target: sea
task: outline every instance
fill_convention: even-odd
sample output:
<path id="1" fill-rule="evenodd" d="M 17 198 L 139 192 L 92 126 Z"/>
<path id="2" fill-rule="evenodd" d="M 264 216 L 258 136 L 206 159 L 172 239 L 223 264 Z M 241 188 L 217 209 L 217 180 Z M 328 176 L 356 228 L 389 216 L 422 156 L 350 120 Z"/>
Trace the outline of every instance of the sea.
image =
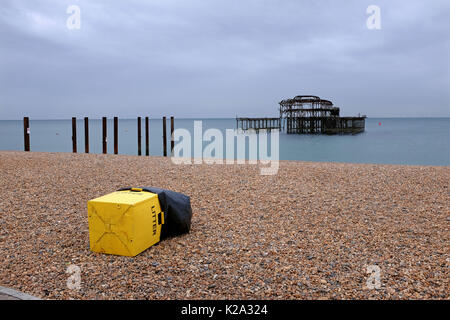
<path id="1" fill-rule="evenodd" d="M 395 164 L 445 166 L 450 166 L 450 118 L 367 118 L 365 132 L 354 135 L 303 135 L 279 133 L 279 160 L 293 160 L 323 162 L 367 163 L 372 164 Z M 72 152 L 72 120 L 36 120 L 30 119 L 30 139 L 31 151 L 48 152 Z M 0 150 L 24 150 L 23 120 L 0 120 Z M 119 154 L 138 155 L 137 119 L 119 119 L 118 142 Z M 236 129 L 236 119 L 181 119 L 175 118 L 174 129 L 186 129 L 194 138 L 194 121 L 200 121 L 202 133 L 209 129 L 217 129 L 226 137 L 226 129 Z M 163 155 L 163 126 L 162 119 L 150 119 L 149 147 L 150 155 L 159 156 Z M 89 135 L 90 153 L 102 153 L 102 119 L 89 119 Z M 84 119 L 77 119 L 77 152 L 84 153 Z M 113 119 L 107 119 L 107 153 L 113 153 Z M 145 125 L 142 119 L 142 153 L 145 154 Z M 170 149 L 170 122 L 167 118 L 167 148 Z M 204 140 L 203 148 L 211 142 Z M 270 133 L 267 139 L 271 147 Z M 225 154 L 225 141 L 223 141 L 223 148 Z M 194 146 L 192 142 L 192 155 Z"/>

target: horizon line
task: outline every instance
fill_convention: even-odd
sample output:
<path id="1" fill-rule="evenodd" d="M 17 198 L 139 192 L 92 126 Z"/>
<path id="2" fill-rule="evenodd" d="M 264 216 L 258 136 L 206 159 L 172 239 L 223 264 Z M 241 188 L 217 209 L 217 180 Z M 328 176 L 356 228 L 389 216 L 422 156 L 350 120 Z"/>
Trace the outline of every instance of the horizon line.
<path id="1" fill-rule="evenodd" d="M 450 118 L 450 114 L 449 116 L 378 116 L 372 117 L 366 116 L 367 119 L 446 119 Z M 178 117 L 174 117 L 174 119 L 183 120 L 213 120 L 236 119 L 236 117 Z M 36 121 L 46 121 L 50 120 L 59 121 L 67 121 L 72 119 L 72 117 L 64 118 L 37 118 L 27 117 L 31 120 Z M 137 120 L 138 116 L 132 118 L 128 117 L 123 117 L 125 118 L 118 117 L 119 120 Z M 23 121 L 23 118 L 15 119 L 0 119 L 0 121 Z M 87 117 L 91 120 L 102 120 L 102 117 Z M 163 117 L 154 118 L 149 116 L 149 120 L 163 120 Z M 82 117 L 74 117 L 78 120 L 83 120 L 84 116 Z M 106 118 L 113 120 L 115 116 L 111 116 Z M 170 121 L 170 116 L 166 116 L 166 120 Z M 142 120 L 145 120 L 145 116 L 140 116 Z M 252 118 L 251 116 L 247 118 Z M 260 118 L 259 116 L 255 118 Z"/>

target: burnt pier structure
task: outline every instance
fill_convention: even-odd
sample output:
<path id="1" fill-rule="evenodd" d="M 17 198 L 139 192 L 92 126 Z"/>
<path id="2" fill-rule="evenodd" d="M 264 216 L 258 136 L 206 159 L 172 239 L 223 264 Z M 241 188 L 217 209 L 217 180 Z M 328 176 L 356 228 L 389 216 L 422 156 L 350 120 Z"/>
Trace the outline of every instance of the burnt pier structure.
<path id="1" fill-rule="evenodd" d="M 285 132 L 289 134 L 346 134 L 344 133 L 356 134 L 364 131 L 365 127 L 365 120 L 366 116 L 348 117 L 340 117 L 340 108 L 334 106 L 332 102 L 328 100 L 322 99 L 317 96 L 306 95 L 302 95 L 289 99 L 281 100 L 279 110 L 280 114 L 279 118 L 236 118 L 238 129 L 247 130 L 268 130 L 277 129 Z"/>

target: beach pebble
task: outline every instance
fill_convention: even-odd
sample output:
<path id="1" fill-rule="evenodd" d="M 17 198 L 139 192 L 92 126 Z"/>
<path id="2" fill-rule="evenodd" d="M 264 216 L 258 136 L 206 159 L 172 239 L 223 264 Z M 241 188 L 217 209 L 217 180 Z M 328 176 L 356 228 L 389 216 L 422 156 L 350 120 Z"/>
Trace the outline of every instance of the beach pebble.
<path id="1" fill-rule="evenodd" d="M 448 236 L 450 167 L 326 163 L 281 161 L 278 173 L 272 176 L 262 176 L 257 165 L 176 165 L 168 158 L 93 154 L 0 152 L 0 252 L 2 260 L 0 284 L 46 299 L 444 299 L 449 300 Z M 87 201 L 126 186 L 155 186 L 190 195 L 193 212 L 191 233 L 164 240 L 135 257 L 114 256 L 90 252 L 89 247 L 89 231 L 86 206 Z M 79 273 L 74 274 L 71 265 L 79 266 Z M 68 287 L 68 279 L 77 285 Z"/>

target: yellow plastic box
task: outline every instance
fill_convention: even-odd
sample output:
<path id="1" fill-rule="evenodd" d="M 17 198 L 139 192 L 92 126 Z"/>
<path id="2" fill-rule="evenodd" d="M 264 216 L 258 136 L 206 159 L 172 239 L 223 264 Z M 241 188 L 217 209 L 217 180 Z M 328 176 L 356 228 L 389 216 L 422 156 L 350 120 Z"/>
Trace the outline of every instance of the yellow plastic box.
<path id="1" fill-rule="evenodd" d="M 131 190 L 114 192 L 98 198 L 88 201 L 88 214 L 90 245 L 90 249 L 95 252 L 126 256 L 135 256 L 160 241 L 161 228 L 164 223 L 164 215 L 161 211 L 159 200 L 157 194 L 146 192 L 138 188 L 132 188 Z"/>

